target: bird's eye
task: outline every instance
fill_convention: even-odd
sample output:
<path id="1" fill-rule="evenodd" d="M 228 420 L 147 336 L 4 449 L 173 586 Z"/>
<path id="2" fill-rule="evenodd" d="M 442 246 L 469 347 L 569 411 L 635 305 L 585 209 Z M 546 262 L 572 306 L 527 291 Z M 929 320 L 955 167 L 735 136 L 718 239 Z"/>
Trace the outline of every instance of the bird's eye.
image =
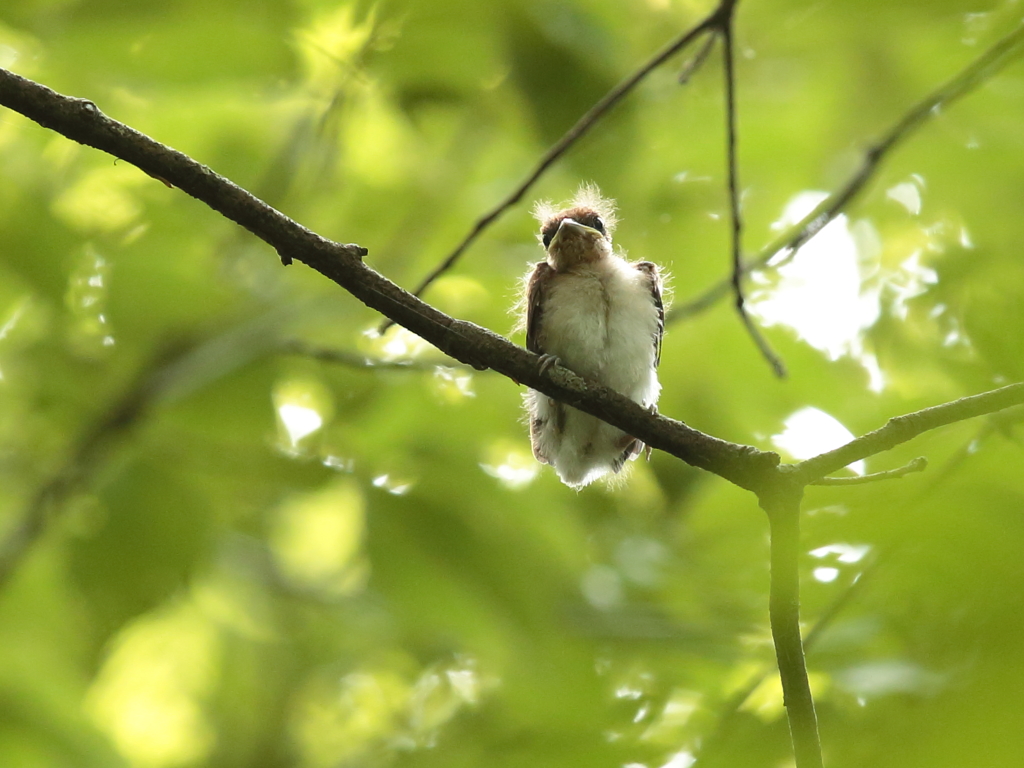
<path id="1" fill-rule="evenodd" d="M 593 228 L 600 232 L 602 234 L 606 234 L 606 230 L 603 220 L 598 216 L 594 216 L 593 221 Z"/>
<path id="2" fill-rule="evenodd" d="M 553 237 L 553 232 L 549 231 L 542 232 L 542 242 L 545 249 L 548 248 Z"/>

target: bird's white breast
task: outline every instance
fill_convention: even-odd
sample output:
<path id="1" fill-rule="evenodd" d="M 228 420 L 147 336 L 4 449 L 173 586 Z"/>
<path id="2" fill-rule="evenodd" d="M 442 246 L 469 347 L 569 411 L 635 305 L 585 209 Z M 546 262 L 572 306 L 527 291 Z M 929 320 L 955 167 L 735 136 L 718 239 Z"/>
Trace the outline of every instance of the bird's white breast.
<path id="1" fill-rule="evenodd" d="M 660 389 L 655 368 L 655 340 L 659 319 L 647 275 L 617 256 L 582 265 L 553 277 L 547 293 L 542 315 L 541 346 L 547 353 L 555 355 L 568 367 L 583 376 L 594 379 L 646 406 L 654 405 Z"/>

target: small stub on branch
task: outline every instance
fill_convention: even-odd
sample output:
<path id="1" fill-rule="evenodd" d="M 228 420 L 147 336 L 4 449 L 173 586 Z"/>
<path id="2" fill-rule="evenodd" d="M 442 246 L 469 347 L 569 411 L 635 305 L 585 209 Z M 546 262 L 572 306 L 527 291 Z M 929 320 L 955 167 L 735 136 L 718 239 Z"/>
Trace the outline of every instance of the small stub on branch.
<path id="1" fill-rule="evenodd" d="M 73 100 L 80 109 L 83 112 L 90 115 L 97 116 L 102 115 L 102 112 L 94 102 L 88 99 L 82 98 L 75 98 Z"/>

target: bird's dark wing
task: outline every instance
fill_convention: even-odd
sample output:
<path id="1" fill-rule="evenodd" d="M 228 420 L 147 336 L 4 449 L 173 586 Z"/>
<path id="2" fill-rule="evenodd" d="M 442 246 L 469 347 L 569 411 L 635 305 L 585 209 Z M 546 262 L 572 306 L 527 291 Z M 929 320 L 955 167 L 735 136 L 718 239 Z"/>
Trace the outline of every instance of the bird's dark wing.
<path id="1" fill-rule="evenodd" d="M 662 282 L 659 275 L 657 265 L 651 262 L 643 261 L 633 265 L 647 278 L 653 302 L 657 310 L 658 322 L 653 341 L 655 349 L 655 367 L 659 364 L 665 324 L 665 315 L 662 294 Z"/>
<path id="2" fill-rule="evenodd" d="M 554 270 L 545 260 L 536 264 L 528 280 L 526 302 L 526 349 L 537 354 L 544 354 L 545 350 L 541 348 L 540 339 L 542 316 L 545 297 L 545 291 L 550 279 L 554 274 Z"/>

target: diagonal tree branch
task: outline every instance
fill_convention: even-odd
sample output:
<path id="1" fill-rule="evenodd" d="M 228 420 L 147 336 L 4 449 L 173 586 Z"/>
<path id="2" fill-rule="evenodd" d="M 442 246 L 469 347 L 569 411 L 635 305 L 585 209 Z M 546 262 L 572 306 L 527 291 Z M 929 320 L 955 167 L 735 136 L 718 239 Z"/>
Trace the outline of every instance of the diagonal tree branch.
<path id="1" fill-rule="evenodd" d="M 872 178 L 888 155 L 926 122 L 986 82 L 1024 53 L 1024 24 L 998 41 L 954 77 L 911 108 L 866 152 L 860 167 L 844 185 L 826 198 L 800 221 L 772 241 L 741 266 L 744 274 L 765 268 L 777 254 L 786 253 L 786 260 L 841 213 Z M 736 278 L 732 276 L 722 280 L 699 296 L 673 308 L 666 321 L 674 322 L 704 311 L 728 295 Z M 785 261 L 778 261 L 773 266 L 780 266 Z"/>
<path id="2" fill-rule="evenodd" d="M 486 329 L 448 316 L 406 292 L 364 264 L 360 257 L 367 252 L 359 246 L 338 244 L 317 235 L 196 161 L 102 114 L 92 102 L 66 96 L 0 68 L 0 103 L 73 140 L 98 148 L 139 167 L 153 177 L 177 187 L 249 230 L 284 256 L 304 262 L 360 299 L 363 303 L 397 322 L 457 360 L 480 369 L 490 368 L 510 378 L 603 419 L 659 449 L 753 491 L 760 492 L 771 481 L 779 462 L 778 455 L 714 438 L 677 421 L 651 413 L 620 394 L 582 378 L 558 365 L 541 374 L 537 356 Z M 1024 403 L 1024 384 L 1018 384 L 892 419 L 886 426 L 839 449 L 783 469 L 799 483 L 807 484 L 862 458 L 884 451 L 929 429 Z"/>
<path id="3" fill-rule="evenodd" d="M 714 438 L 673 419 L 655 415 L 623 395 L 582 378 L 562 366 L 552 366 L 542 374 L 538 357 L 485 328 L 450 317 L 416 298 L 363 263 L 364 247 L 334 243 L 312 232 L 200 163 L 105 115 L 90 101 L 68 97 L 0 68 L 0 103 L 67 137 L 130 162 L 157 179 L 177 187 L 242 226 L 273 247 L 286 263 L 293 258 L 310 266 L 372 308 L 416 334 L 451 357 L 479 369 L 490 368 L 510 378 L 604 420 L 655 447 L 752 490 L 766 483 L 780 461 L 776 454 Z"/>

